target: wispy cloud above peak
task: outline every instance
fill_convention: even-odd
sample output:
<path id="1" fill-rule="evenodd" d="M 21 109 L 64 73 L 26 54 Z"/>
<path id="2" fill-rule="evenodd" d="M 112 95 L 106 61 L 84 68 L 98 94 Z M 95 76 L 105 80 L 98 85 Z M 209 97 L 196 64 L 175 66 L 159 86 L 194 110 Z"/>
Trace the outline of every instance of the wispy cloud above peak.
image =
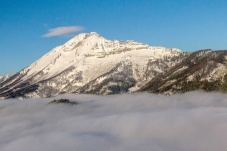
<path id="1" fill-rule="evenodd" d="M 58 36 L 62 36 L 70 34 L 84 30 L 84 27 L 78 26 L 63 26 L 65 27 L 60 27 L 49 29 L 48 33 L 47 33 L 41 36 L 44 37 L 51 37 Z"/>

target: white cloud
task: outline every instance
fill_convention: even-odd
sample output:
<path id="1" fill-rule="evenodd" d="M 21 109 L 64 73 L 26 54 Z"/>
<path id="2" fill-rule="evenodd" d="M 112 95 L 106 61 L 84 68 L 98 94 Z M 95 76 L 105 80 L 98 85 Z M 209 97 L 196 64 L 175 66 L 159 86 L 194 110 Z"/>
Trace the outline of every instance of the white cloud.
<path id="1" fill-rule="evenodd" d="M 59 36 L 66 35 L 81 31 L 85 28 L 84 27 L 78 26 L 67 26 L 63 27 L 59 27 L 50 29 L 48 33 L 41 36 L 44 37 L 48 37 Z"/>
<path id="2" fill-rule="evenodd" d="M 54 98 L 36 100 L 8 100 L 0 102 L 0 151 L 23 151 L 27 150 L 38 151 L 60 151 L 64 150 L 101 151 L 160 151 L 226 151 L 227 145 L 227 95 L 216 93 L 190 92 L 182 95 L 168 96 L 157 95 L 144 93 L 107 96 L 79 95 L 65 95 L 57 97 L 59 98 L 69 98 L 70 100 L 79 102 L 81 104 L 72 106 L 68 105 L 45 105 Z"/>

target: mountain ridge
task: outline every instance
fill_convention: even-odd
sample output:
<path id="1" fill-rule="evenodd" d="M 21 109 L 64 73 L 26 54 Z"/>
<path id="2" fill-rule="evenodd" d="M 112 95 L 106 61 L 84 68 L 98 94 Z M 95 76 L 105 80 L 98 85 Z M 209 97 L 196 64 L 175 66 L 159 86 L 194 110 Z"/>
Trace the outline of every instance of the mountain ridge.
<path id="1" fill-rule="evenodd" d="M 167 74 L 172 74 L 171 71 L 178 70 L 185 71 L 183 64 L 188 61 L 196 59 L 193 55 L 197 56 L 197 59 L 202 58 L 206 53 L 199 55 L 199 52 L 192 53 L 190 52 L 183 52 L 176 48 L 156 47 L 130 40 L 126 41 L 108 40 L 94 32 L 89 33 L 82 33 L 74 37 L 64 44 L 56 47 L 27 67 L 10 77 L 1 82 L 0 83 L 0 97 L 4 98 L 17 97 L 49 97 L 57 95 L 60 93 L 85 93 L 102 95 L 115 94 L 127 92 L 145 91 L 156 92 L 156 91 L 146 89 L 151 82 L 158 77 L 161 77 Z M 209 50 L 200 52 L 214 52 L 213 55 L 218 61 L 217 52 Z M 194 64 L 192 63 L 187 65 L 189 66 Z"/>
<path id="2" fill-rule="evenodd" d="M 227 50 L 223 50 L 213 51 L 209 49 L 207 50 L 201 50 L 193 53 L 186 58 L 180 63 L 173 67 L 167 72 L 163 75 L 155 79 L 153 79 L 138 91 L 148 91 L 154 93 L 164 93 L 168 94 L 191 91 L 195 90 L 200 89 L 207 91 L 215 91 L 226 92 L 225 88 L 221 88 L 226 85 L 227 69 Z M 180 69 L 182 71 L 177 73 Z"/>

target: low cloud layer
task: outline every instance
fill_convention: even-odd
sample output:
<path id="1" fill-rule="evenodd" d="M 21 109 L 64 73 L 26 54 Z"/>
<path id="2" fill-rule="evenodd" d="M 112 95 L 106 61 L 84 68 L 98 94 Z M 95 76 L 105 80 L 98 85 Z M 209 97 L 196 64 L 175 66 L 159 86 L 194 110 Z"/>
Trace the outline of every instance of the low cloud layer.
<path id="1" fill-rule="evenodd" d="M 58 98 L 68 98 L 72 101 L 78 101 L 79 105 L 55 104 L 45 105 L 54 98 L 36 100 L 10 100 L 0 101 L 0 151 L 23 151 L 27 150 L 38 151 L 58 151 L 67 150 L 90 151 L 172 151 L 226 151 L 227 145 L 227 95 L 216 93 L 191 92 L 182 95 L 166 96 L 143 93 L 107 96 L 79 95 L 68 95 L 58 96 Z"/>
<path id="2" fill-rule="evenodd" d="M 67 35 L 77 32 L 82 31 L 84 28 L 80 26 L 67 26 L 63 27 L 59 27 L 55 28 L 49 30 L 47 34 L 42 35 L 42 37 L 46 37 L 61 36 Z"/>

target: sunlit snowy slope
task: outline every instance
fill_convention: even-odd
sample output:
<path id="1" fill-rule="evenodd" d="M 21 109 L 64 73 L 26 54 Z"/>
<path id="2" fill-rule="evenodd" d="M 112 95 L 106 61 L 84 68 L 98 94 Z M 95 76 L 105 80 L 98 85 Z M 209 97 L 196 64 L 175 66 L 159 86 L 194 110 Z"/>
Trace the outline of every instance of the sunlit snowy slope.
<path id="1" fill-rule="evenodd" d="M 0 83 L 0 95 L 3 97 L 29 96 L 34 97 L 46 97 L 56 95 L 62 92 L 72 93 L 70 92 L 82 93 L 105 94 L 114 94 L 124 92 L 129 92 L 137 90 L 143 86 L 154 77 L 161 73 L 164 73 L 177 63 L 183 59 L 178 56 L 182 56 L 185 54 L 179 50 L 174 48 L 154 47 L 141 43 L 133 41 L 126 41 L 108 40 L 93 31 L 92 33 L 83 33 L 73 38 L 64 44 L 55 48 L 38 60 L 29 66 L 8 79 Z"/>
<path id="2" fill-rule="evenodd" d="M 26 68 L 12 76 L 6 76 L 0 77 L 0 98 L 25 97 L 48 97 L 57 95 L 63 93 L 76 93 L 105 95 L 110 94 L 128 93 L 138 91 L 147 91 L 155 93 L 160 93 L 171 94 L 181 92 L 185 92 L 200 89 L 207 91 L 214 91 L 227 92 L 227 50 L 214 51 L 210 49 L 201 50 L 194 52 L 184 52 L 175 48 L 155 47 L 145 44 L 129 40 L 129 41 L 108 40 L 93 31 L 92 33 L 83 33 L 73 38 L 64 44 L 55 48 L 38 60 Z"/>

